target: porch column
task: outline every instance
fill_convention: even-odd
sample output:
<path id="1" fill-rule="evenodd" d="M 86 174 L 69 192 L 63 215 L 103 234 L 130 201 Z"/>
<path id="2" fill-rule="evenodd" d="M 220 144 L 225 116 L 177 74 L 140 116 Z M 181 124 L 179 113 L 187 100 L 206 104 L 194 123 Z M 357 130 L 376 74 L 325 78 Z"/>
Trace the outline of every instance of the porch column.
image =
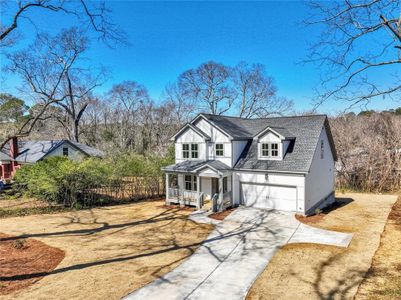
<path id="1" fill-rule="evenodd" d="M 223 209 L 223 178 L 221 175 L 219 178 L 219 205 L 218 210 L 221 212 Z"/>
<path id="2" fill-rule="evenodd" d="M 197 176 L 197 195 L 198 193 L 197 202 L 197 209 L 200 209 L 201 207 L 200 191 L 200 176 Z"/>
<path id="3" fill-rule="evenodd" d="M 169 194 L 168 196 L 169 192 L 168 193 L 169 185 L 169 173 L 166 173 L 165 189 L 166 191 L 166 204 L 169 204 Z"/>

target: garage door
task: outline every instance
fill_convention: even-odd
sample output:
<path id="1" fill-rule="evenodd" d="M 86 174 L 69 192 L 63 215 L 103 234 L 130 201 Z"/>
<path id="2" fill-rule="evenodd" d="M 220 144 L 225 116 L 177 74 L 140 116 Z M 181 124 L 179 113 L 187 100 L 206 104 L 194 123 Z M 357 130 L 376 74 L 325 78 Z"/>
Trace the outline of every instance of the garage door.
<path id="1" fill-rule="evenodd" d="M 249 206 L 259 208 L 263 208 L 276 209 L 286 211 L 296 211 L 297 203 L 297 196 L 296 187 L 280 186 L 263 184 L 241 183 L 241 196 L 242 202 L 245 206 Z"/>

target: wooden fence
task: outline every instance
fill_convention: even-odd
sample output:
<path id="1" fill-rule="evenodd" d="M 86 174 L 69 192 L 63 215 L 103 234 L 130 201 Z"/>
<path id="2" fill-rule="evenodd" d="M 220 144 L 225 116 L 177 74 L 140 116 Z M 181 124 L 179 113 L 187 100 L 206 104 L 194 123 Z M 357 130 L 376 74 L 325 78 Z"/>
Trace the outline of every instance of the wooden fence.
<path id="1" fill-rule="evenodd" d="M 78 203 L 85 207 L 98 206 L 122 203 L 128 203 L 146 199 L 161 197 L 165 196 L 165 181 L 163 177 L 126 177 L 121 180 L 117 180 L 107 185 L 89 187 L 84 190 L 77 191 L 73 194 L 69 191 L 65 193 L 64 198 L 65 204 L 70 205 Z"/>

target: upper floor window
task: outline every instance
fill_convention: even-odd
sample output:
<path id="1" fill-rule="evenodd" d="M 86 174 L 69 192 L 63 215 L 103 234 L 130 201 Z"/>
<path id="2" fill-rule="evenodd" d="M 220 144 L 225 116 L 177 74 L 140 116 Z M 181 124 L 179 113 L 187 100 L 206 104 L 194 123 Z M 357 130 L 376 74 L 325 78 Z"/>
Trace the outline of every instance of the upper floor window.
<path id="1" fill-rule="evenodd" d="M 220 157 L 224 156 L 224 144 L 216 144 L 215 147 L 215 155 Z"/>
<path id="2" fill-rule="evenodd" d="M 189 144 L 183 144 L 182 147 L 182 154 L 183 158 L 189 158 Z"/>
<path id="3" fill-rule="evenodd" d="M 191 158 L 198 158 L 198 144 L 191 144 Z"/>
<path id="4" fill-rule="evenodd" d="M 182 157 L 185 158 L 198 158 L 198 144 L 183 144 L 182 147 Z"/>
<path id="5" fill-rule="evenodd" d="M 261 157 L 278 157 L 279 155 L 279 144 L 277 143 L 264 143 L 262 144 L 261 145 Z"/>
<path id="6" fill-rule="evenodd" d="M 69 155 L 69 151 L 68 147 L 63 147 L 62 150 L 63 156 L 68 156 Z"/>

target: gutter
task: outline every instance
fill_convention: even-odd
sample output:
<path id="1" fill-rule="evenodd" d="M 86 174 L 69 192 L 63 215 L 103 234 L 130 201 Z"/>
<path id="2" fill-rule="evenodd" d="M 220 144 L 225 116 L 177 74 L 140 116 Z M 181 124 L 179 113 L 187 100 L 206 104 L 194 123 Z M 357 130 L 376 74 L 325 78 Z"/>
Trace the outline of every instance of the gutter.
<path id="1" fill-rule="evenodd" d="M 268 170 L 252 169 L 234 168 L 235 171 L 246 171 L 250 172 L 271 173 L 277 173 L 292 174 L 305 175 L 309 173 L 308 171 L 288 171 L 272 170 Z"/>

